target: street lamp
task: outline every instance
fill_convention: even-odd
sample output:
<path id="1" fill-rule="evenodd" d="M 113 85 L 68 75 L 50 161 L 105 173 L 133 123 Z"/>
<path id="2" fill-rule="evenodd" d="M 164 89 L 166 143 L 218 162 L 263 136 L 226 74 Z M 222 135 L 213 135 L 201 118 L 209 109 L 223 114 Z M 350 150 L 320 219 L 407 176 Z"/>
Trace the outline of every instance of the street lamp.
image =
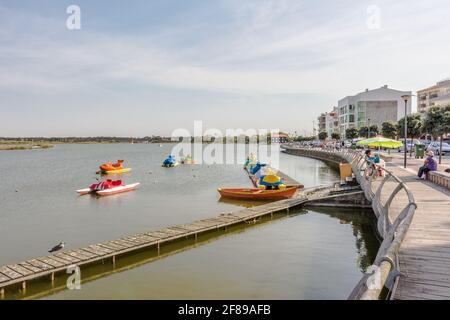
<path id="1" fill-rule="evenodd" d="M 411 97 L 411 95 L 403 95 L 401 98 L 404 100 L 405 104 L 405 108 L 404 127 L 404 167 L 406 170 L 407 164 L 407 106 L 408 102 Z M 411 147 L 412 149 L 412 144 Z"/>
<path id="2" fill-rule="evenodd" d="M 368 138 L 370 138 L 370 118 L 368 118 Z"/>

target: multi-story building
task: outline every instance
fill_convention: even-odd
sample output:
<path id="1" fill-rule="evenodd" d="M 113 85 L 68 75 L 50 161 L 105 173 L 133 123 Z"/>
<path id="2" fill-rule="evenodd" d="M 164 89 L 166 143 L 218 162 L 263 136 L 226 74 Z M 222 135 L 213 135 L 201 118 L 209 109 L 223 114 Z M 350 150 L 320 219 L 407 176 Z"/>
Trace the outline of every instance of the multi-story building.
<path id="1" fill-rule="evenodd" d="M 439 82 L 435 85 L 431 87 L 417 91 L 417 108 L 419 112 L 424 113 L 430 107 L 437 105 L 445 105 L 450 104 L 450 78 Z"/>
<path id="2" fill-rule="evenodd" d="M 320 133 L 326 131 L 326 117 L 327 113 L 322 113 L 318 118 L 318 132 Z"/>
<path id="3" fill-rule="evenodd" d="M 411 91 L 401 91 L 390 89 L 386 85 L 378 89 L 372 90 L 366 89 L 365 91 L 353 96 L 348 96 L 342 99 L 338 102 L 339 114 L 339 130 L 341 137 L 345 137 L 346 130 L 350 128 L 360 128 L 364 126 L 368 126 L 377 125 L 379 128 L 383 122 L 390 121 L 397 121 L 404 117 L 405 113 L 405 103 L 401 96 L 407 95 L 411 95 Z M 409 99 L 407 105 L 407 114 L 411 114 L 411 99 Z"/>
<path id="4" fill-rule="evenodd" d="M 332 111 L 323 113 L 318 117 L 318 131 L 319 133 L 324 132 L 326 132 L 328 138 L 331 138 L 332 134 L 335 133 L 339 133 L 338 112 L 338 108 L 334 107 Z"/>
<path id="5" fill-rule="evenodd" d="M 326 114 L 326 118 L 325 123 L 326 121 L 326 127 L 325 131 L 327 132 L 327 137 L 331 138 L 333 133 L 339 133 L 339 114 L 338 107 L 333 107 L 333 109 L 331 112 L 327 112 Z"/>

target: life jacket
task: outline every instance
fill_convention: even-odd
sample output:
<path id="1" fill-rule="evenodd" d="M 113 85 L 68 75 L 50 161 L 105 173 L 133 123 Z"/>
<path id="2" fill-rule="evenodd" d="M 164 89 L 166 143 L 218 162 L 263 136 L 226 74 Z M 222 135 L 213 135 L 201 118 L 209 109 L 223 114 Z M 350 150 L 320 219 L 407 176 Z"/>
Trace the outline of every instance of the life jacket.
<path id="1" fill-rule="evenodd" d="M 172 165 L 176 163 L 176 162 L 175 158 L 171 155 L 165 160 L 164 160 L 163 164 L 166 165 Z"/>

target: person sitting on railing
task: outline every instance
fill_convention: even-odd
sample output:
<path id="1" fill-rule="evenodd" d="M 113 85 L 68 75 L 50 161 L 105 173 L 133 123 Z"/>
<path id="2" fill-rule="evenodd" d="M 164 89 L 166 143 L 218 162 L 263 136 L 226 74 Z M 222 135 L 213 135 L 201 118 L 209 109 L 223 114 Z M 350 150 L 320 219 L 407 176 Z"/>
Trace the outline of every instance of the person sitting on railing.
<path id="1" fill-rule="evenodd" d="M 435 159 L 434 160 L 434 155 L 433 151 L 430 151 L 426 154 L 428 155 L 424 162 L 424 165 L 419 168 L 418 174 L 418 178 L 421 179 L 426 179 L 428 175 L 428 172 L 433 171 L 437 171 L 437 163 Z"/>
<path id="2" fill-rule="evenodd" d="M 366 177 L 371 176 L 376 176 L 379 169 L 378 169 L 376 164 L 378 164 L 380 163 L 380 159 L 378 155 L 374 156 L 373 155 L 371 150 L 369 149 L 368 148 L 365 152 L 365 156 L 367 164 L 367 167 L 365 173 Z"/>
<path id="3" fill-rule="evenodd" d="M 375 168 L 376 166 L 378 176 L 384 177 L 385 176 L 385 172 L 384 170 L 385 166 L 385 162 L 380 156 L 378 153 L 376 153 L 374 158 L 376 159 L 374 161 L 376 164 Z"/>

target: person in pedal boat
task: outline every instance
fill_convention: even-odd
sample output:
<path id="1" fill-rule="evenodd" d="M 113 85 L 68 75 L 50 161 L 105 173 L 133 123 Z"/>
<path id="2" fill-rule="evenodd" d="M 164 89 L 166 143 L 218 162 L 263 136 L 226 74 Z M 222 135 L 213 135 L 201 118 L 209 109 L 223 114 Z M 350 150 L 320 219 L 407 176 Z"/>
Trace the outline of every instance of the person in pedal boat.
<path id="1" fill-rule="evenodd" d="M 103 181 L 96 184 L 92 184 L 90 187 L 91 190 L 95 191 L 99 191 L 113 188 L 114 187 L 120 186 L 122 185 L 122 181 L 121 180 L 113 181 L 109 179 L 104 181 Z"/>
<path id="2" fill-rule="evenodd" d="M 268 190 L 275 190 L 284 189 L 285 187 L 282 180 L 279 176 L 275 175 L 271 174 L 273 175 L 265 175 L 260 177 L 259 181 L 259 185 L 261 189 Z"/>
<path id="3" fill-rule="evenodd" d="M 174 156 L 172 155 L 170 155 L 164 160 L 163 165 L 166 166 L 174 166 L 176 164 L 176 160 Z"/>

